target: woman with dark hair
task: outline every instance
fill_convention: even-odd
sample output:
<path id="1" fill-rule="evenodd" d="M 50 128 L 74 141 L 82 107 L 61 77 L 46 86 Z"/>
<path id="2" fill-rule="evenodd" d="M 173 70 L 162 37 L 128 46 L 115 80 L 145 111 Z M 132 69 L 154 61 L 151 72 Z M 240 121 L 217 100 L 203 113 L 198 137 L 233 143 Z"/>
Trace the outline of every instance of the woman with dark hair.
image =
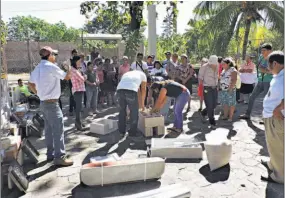
<path id="1" fill-rule="evenodd" d="M 76 106 L 75 113 L 76 111 L 76 115 L 75 124 L 76 128 L 81 131 L 85 130 L 84 126 L 81 121 L 81 117 L 82 101 L 83 96 L 85 91 L 86 91 L 85 86 L 85 82 L 87 78 L 86 75 L 83 75 L 80 70 L 81 61 L 79 56 L 74 56 L 72 60 L 72 73 L 71 77 L 72 87 L 72 93 L 73 93 Z"/>
<path id="2" fill-rule="evenodd" d="M 87 63 L 87 67 L 86 76 L 87 74 L 86 87 L 87 105 L 88 116 L 92 116 L 94 112 L 94 114 L 98 114 L 98 108 L 97 110 L 98 104 L 98 94 L 99 80 L 97 75 L 93 68 L 93 66 L 91 62 L 89 62 Z"/>
<path id="3" fill-rule="evenodd" d="M 221 92 L 221 104 L 223 107 L 224 112 L 223 115 L 223 120 L 227 120 L 231 122 L 233 118 L 234 110 L 235 112 L 236 100 L 236 90 L 237 74 L 237 70 L 235 69 L 233 60 L 230 58 L 225 58 L 222 62 L 223 70 L 221 74 L 220 82 Z"/>
<path id="4" fill-rule="evenodd" d="M 166 76 L 167 74 L 165 70 L 162 66 L 162 65 L 159 61 L 155 61 L 154 63 L 154 67 L 151 71 L 150 75 L 153 76 Z"/>
<path id="5" fill-rule="evenodd" d="M 179 72 L 179 74 L 176 81 L 186 86 L 187 88 L 190 92 L 192 95 L 193 91 L 192 87 L 193 81 L 193 77 L 197 77 L 196 76 L 195 72 L 191 64 L 190 65 L 188 61 L 188 57 L 186 54 L 182 54 L 181 57 L 181 64 L 178 68 Z M 190 110 L 191 106 L 191 98 L 190 96 L 188 103 L 187 112 Z"/>
<path id="6" fill-rule="evenodd" d="M 156 82 L 152 84 L 151 88 L 153 92 L 158 93 L 159 93 L 159 95 L 152 110 L 151 111 L 152 113 L 159 112 L 164 105 L 167 101 L 167 97 L 175 98 L 174 113 L 175 118 L 174 121 L 174 127 L 169 130 L 171 130 L 175 132 L 180 133 L 183 131 L 183 110 L 190 97 L 190 93 L 188 89 L 183 85 L 179 83 L 175 82 L 171 80 L 165 80 L 167 81 Z"/>
<path id="7" fill-rule="evenodd" d="M 116 92 L 115 79 L 116 71 L 114 66 L 111 64 L 111 60 L 108 58 L 105 59 L 104 70 L 104 84 L 107 100 L 107 105 L 110 106 L 115 105 L 115 90 Z"/>

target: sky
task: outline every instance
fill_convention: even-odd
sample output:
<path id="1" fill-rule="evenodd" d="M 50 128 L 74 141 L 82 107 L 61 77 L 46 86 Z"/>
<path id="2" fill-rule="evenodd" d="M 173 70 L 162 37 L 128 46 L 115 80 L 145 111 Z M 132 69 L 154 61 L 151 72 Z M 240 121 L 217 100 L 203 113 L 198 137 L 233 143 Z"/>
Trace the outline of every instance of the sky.
<path id="1" fill-rule="evenodd" d="M 43 19 L 50 23 L 56 23 L 62 21 L 69 27 L 82 28 L 86 20 L 85 16 L 80 14 L 80 3 L 83 1 L 40 1 L 42 0 L 34 1 L 26 1 L 2 0 L 1 5 L 1 12 L 2 18 L 6 23 L 11 18 L 18 15 L 22 16 L 26 16 L 30 15 L 38 18 Z M 178 10 L 179 10 L 177 26 L 178 30 L 178 33 L 184 33 L 186 28 L 188 28 L 187 24 L 190 18 L 193 18 L 192 9 L 197 5 L 198 1 L 195 0 L 191 1 L 186 1 L 181 4 L 178 4 Z M 156 10 L 158 14 L 157 21 L 157 34 L 161 35 L 162 31 L 162 22 L 166 14 L 166 5 L 161 4 L 156 7 Z M 147 19 L 147 9 L 145 9 L 143 13 L 145 21 Z M 147 28 L 144 35 L 147 37 Z"/>

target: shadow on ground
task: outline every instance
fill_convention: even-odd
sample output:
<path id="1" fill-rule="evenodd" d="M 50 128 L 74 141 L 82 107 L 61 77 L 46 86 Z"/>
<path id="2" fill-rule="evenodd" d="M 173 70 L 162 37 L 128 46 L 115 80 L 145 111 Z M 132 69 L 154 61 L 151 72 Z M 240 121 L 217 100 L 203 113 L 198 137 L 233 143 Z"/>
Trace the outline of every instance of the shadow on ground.
<path id="1" fill-rule="evenodd" d="M 211 183 L 216 183 L 222 181 L 222 182 L 228 180 L 228 179 L 230 175 L 230 165 L 228 164 L 214 171 L 211 171 L 210 168 L 209 164 L 207 164 L 205 165 L 199 169 L 200 174 L 204 176 L 207 181 Z"/>
<path id="2" fill-rule="evenodd" d="M 72 191 L 72 198 L 92 198 L 97 197 L 95 198 L 111 197 L 124 196 L 142 192 L 151 190 L 159 188 L 161 184 L 159 181 L 148 181 L 148 182 L 141 183 L 143 182 L 133 183 L 125 183 L 114 185 L 104 186 L 88 187 L 81 185 L 76 186 Z"/>

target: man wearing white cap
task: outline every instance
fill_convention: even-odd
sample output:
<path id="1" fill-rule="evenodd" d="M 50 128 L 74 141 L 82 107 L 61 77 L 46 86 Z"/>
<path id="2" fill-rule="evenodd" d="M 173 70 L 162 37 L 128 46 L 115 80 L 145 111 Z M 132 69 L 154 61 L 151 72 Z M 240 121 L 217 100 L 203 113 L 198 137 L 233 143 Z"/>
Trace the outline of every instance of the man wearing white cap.
<path id="1" fill-rule="evenodd" d="M 39 53 L 41 57 L 41 62 L 36 67 L 31 74 L 29 82 L 29 85 L 32 91 L 38 95 L 41 101 L 40 108 L 43 113 L 45 122 L 45 138 L 47 149 L 47 161 L 54 161 L 55 165 L 65 166 L 69 166 L 73 164 L 73 161 L 66 159 L 65 151 L 64 136 L 64 130 L 63 117 L 62 110 L 60 109 L 58 101 L 61 94 L 60 81 L 64 79 L 69 81 L 71 72 L 69 65 L 66 69 L 68 73 L 66 73 L 53 63 L 57 62 L 55 58 L 59 52 L 56 50 L 54 50 L 50 47 L 46 46 L 41 49 Z"/>
<path id="2" fill-rule="evenodd" d="M 199 76 L 198 76 L 200 83 L 202 83 L 204 87 L 203 93 L 204 97 L 204 100 L 206 107 L 204 110 L 202 110 L 201 114 L 204 120 L 205 116 L 208 115 L 209 121 L 210 124 L 212 128 L 214 128 L 216 124 L 214 116 L 214 111 L 216 107 L 217 103 L 218 87 L 218 57 L 215 55 L 211 55 L 207 63 L 202 66 L 199 71 Z"/>

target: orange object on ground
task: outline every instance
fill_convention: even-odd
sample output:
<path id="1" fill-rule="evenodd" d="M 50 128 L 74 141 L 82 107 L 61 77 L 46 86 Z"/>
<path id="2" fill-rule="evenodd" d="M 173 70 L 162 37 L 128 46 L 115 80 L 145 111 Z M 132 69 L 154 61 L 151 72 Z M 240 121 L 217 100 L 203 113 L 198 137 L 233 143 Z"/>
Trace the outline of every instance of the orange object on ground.
<path id="1" fill-rule="evenodd" d="M 96 162 L 85 164 L 84 163 L 83 168 L 88 168 L 97 167 L 108 166 L 121 165 L 126 164 L 125 162 L 121 161 L 111 161 L 107 162 Z"/>
<path id="2" fill-rule="evenodd" d="M 203 91 L 204 87 L 203 89 L 203 84 L 199 84 L 198 89 L 198 96 L 201 97 L 199 98 L 203 100 L 204 99 L 203 95 Z"/>

